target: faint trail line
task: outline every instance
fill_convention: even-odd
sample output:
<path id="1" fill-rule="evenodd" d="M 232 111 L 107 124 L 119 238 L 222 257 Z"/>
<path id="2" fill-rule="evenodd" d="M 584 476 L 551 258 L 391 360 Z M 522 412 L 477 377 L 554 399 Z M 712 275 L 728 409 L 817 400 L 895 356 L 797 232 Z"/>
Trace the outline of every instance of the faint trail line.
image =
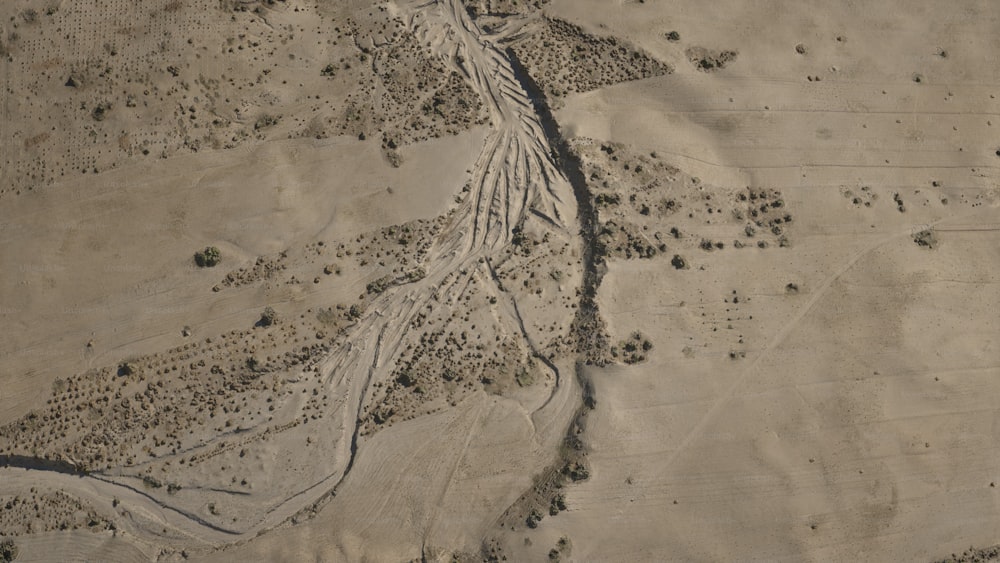
<path id="1" fill-rule="evenodd" d="M 824 280 L 805 305 L 801 307 L 796 315 L 785 324 L 757 356 L 725 390 L 662 464 L 663 469 L 669 467 L 692 442 L 703 434 L 706 428 L 716 417 L 727 402 L 732 399 L 739 387 L 769 353 L 783 342 L 797 325 L 813 308 L 818 301 L 824 296 L 835 281 L 848 271 L 860 260 L 871 252 L 896 239 L 912 236 L 913 228 L 909 227 L 882 239 L 858 251 L 842 266 Z M 942 219 L 930 224 L 934 225 L 948 219 Z"/>
<path id="2" fill-rule="evenodd" d="M 482 411 L 476 410 L 473 422 L 469 425 L 467 434 L 461 450 L 456 457 L 454 464 L 448 472 L 448 476 L 437 499 L 436 507 L 440 508 L 443 504 L 444 499 L 451 488 L 458 470 L 466 456 L 474 435 L 478 432 L 478 425 L 482 416 Z M 437 524 L 441 511 L 436 509 L 424 532 L 424 538 L 429 537 Z"/>

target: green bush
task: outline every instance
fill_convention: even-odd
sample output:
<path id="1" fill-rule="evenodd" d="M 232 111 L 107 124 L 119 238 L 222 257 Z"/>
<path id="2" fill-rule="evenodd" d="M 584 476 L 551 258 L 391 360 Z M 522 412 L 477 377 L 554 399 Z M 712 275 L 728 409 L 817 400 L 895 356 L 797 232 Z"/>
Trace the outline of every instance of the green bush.
<path id="1" fill-rule="evenodd" d="M 221 252 L 217 247 L 211 246 L 212 247 L 207 247 L 202 251 L 195 253 L 194 257 L 196 264 L 200 267 L 213 267 L 221 262 Z"/>
<path id="2" fill-rule="evenodd" d="M 264 310 L 261 315 L 259 322 L 259 326 L 269 326 L 273 324 L 277 319 L 277 315 L 275 311 L 272 307 L 268 306 Z"/>
<path id="3" fill-rule="evenodd" d="M 269 114 L 264 114 L 259 117 L 256 121 L 254 127 L 255 130 L 261 130 L 276 125 L 279 121 L 279 117 L 274 116 Z"/>
<path id="4" fill-rule="evenodd" d="M 5 539 L 0 542 L 0 562 L 11 562 L 18 558 L 19 552 L 18 548 L 12 539 Z"/>

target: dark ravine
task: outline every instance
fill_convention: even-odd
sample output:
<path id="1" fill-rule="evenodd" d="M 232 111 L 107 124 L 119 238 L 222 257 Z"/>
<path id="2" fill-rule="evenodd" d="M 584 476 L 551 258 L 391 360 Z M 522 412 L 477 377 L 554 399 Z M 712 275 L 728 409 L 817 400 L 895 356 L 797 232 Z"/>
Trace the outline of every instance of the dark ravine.
<path id="1" fill-rule="evenodd" d="M 177 514 L 208 529 L 235 537 L 239 537 L 239 532 L 212 523 L 189 511 L 183 510 L 167 504 L 150 494 L 137 487 L 108 478 L 98 474 L 89 474 L 91 478 L 128 490 L 144 497 L 160 508 Z"/>
<path id="2" fill-rule="evenodd" d="M 582 399 L 567 429 L 557 458 L 542 473 L 533 488 L 525 492 L 497 521 L 502 525 L 525 524 L 517 521 L 520 513 L 538 507 L 539 499 L 545 498 L 571 478 L 566 470 L 575 464 L 584 464 L 586 454 L 585 445 L 580 436 L 584 432 L 589 412 L 596 407 L 596 398 L 592 382 L 584 369 L 588 365 L 606 365 L 609 357 L 609 338 L 595 298 L 605 272 L 605 263 L 596 243 L 598 221 L 596 209 L 579 158 L 563 135 L 552 113 L 543 91 L 520 62 L 515 52 L 507 47 L 506 54 L 517 79 L 531 99 L 553 153 L 553 159 L 572 186 L 577 205 L 577 214 L 583 246 L 583 280 L 580 297 L 572 329 L 572 336 L 576 343 L 577 360 L 575 368 L 576 378 L 582 389 Z M 501 559 L 502 542 L 493 536 L 483 540 L 481 555 L 488 561 Z"/>
<path id="3" fill-rule="evenodd" d="M 595 206 L 586 179 L 580 159 L 570 146 L 553 115 L 543 91 L 520 61 L 513 49 L 507 47 L 506 52 L 517 79 L 531 99 L 553 153 L 553 159 L 572 186 L 577 205 L 577 219 L 580 225 L 580 235 L 583 240 L 583 284 L 581 297 L 574 323 L 574 335 L 577 341 L 577 351 L 585 364 L 603 365 L 607 363 L 607 352 L 609 348 L 609 339 L 596 302 L 597 291 L 603 279 L 605 268 L 604 258 L 597 250 L 597 227 L 599 223 Z M 585 393 L 592 393 L 588 385 L 584 385 Z"/>
<path id="4" fill-rule="evenodd" d="M 506 52 L 517 79 L 531 99 L 553 153 L 553 159 L 572 187 L 577 205 L 577 218 L 583 243 L 583 283 L 581 296 L 573 326 L 573 334 L 577 343 L 578 363 L 601 365 L 605 364 L 610 341 L 596 302 L 597 291 L 603 279 L 605 264 L 596 244 L 598 219 L 592 195 L 587 184 L 581 161 L 569 144 L 552 113 L 543 91 L 520 61 L 513 49 L 507 47 Z M 584 391 L 584 403 L 587 408 L 594 408 L 593 387 L 578 365 L 576 372 Z"/>
<path id="5" fill-rule="evenodd" d="M 11 468 L 16 468 L 39 471 L 46 471 L 82 477 L 90 475 L 89 472 L 68 461 L 62 460 L 55 460 L 31 456 L 19 455 L 0 455 L 0 467 Z"/>

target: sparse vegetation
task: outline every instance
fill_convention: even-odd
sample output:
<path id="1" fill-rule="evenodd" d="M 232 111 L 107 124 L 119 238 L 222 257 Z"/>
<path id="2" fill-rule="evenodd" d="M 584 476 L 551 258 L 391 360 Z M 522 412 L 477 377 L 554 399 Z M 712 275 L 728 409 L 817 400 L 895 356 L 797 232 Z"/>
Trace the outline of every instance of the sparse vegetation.
<path id="1" fill-rule="evenodd" d="M 558 454 L 502 524 L 503 535 L 541 526 L 544 516 L 567 511 L 566 497 L 576 498 L 572 482 L 588 479 L 590 466 L 614 488 L 616 501 L 652 494 L 663 499 L 632 499 L 645 505 L 669 504 L 668 495 L 681 495 L 627 452 L 628 485 L 624 487 L 604 478 L 624 474 L 604 466 L 606 455 L 588 457 L 588 444 L 599 450 L 598 440 L 588 440 L 587 431 L 599 435 L 606 410 L 593 411 L 597 392 L 618 390 L 607 385 L 647 383 L 654 370 L 617 368 L 628 374 L 620 382 L 591 381 L 583 363 L 605 365 L 611 353 L 618 362 L 671 361 L 682 345 L 687 360 L 675 361 L 685 383 L 726 389 L 730 384 L 705 372 L 703 364 L 735 372 L 746 353 L 766 352 L 772 328 L 810 296 L 781 296 L 780 276 L 802 276 L 805 287 L 832 260 L 847 256 L 838 239 L 824 250 L 825 239 L 811 237 L 833 235 L 843 238 L 899 227 L 881 223 L 893 206 L 857 212 L 845 201 L 821 210 L 803 205 L 802 220 L 811 222 L 829 212 L 820 229 L 803 229 L 805 254 L 814 262 L 784 265 L 775 255 L 744 246 L 786 245 L 792 219 L 773 189 L 709 185 L 740 177 L 707 172 L 705 184 L 665 162 L 688 162 L 689 143 L 657 143 L 663 157 L 626 145 L 586 138 L 568 141 L 557 137 L 584 129 L 545 117 L 537 138 L 533 121 L 518 112 L 547 113 L 545 95 L 558 97 L 615 83 L 670 72 L 669 66 L 612 36 L 589 35 L 581 27 L 549 19 L 546 13 L 523 18 L 516 26 L 504 27 L 504 14 L 480 21 L 495 28 L 480 38 L 471 29 L 455 35 L 467 42 L 455 50 L 451 35 L 437 33 L 439 10 L 433 18 L 413 17 L 416 7 L 390 4 L 353 8 L 343 15 L 337 1 L 269 7 L 282 0 L 214 0 L 230 9 L 224 14 L 204 14 L 199 3 L 177 0 L 139 8 L 139 25 L 117 12 L 138 4 L 118 1 L 97 11 L 105 47 L 87 48 L 85 64 L 60 51 L 57 44 L 81 45 L 71 23 L 87 30 L 89 11 L 76 8 L 50 26 L 43 14 L 37 26 L 14 23 L 24 35 L 45 28 L 46 36 L 13 43 L 10 78 L 27 77 L 25 84 L 11 82 L 10 94 L 31 93 L 20 102 L 13 98 L 10 129 L 17 149 L 9 154 L 6 176 L 18 190 L 28 184 L 42 186 L 54 176 L 112 170 L 140 153 L 171 160 L 140 165 L 158 171 L 224 161 L 216 151 L 196 158 L 173 159 L 180 151 L 225 150 L 249 143 L 225 158 L 241 158 L 266 135 L 289 143 L 268 144 L 248 158 L 263 155 L 310 188 L 274 194 L 267 183 L 264 199 L 249 199 L 255 217 L 245 221 L 238 208 L 220 208 L 214 228 L 254 229 L 274 218 L 275 231 L 212 235 L 236 249 L 270 248 L 254 263 L 228 254 L 223 270 L 196 274 L 184 265 L 196 289 L 210 277 L 221 287 L 243 288 L 218 295 L 197 295 L 199 316 L 178 308 L 172 293 L 153 294 L 162 284 L 118 284 L 143 299 L 116 303 L 103 317 L 124 319 L 139 302 L 159 306 L 149 340 L 138 340 L 137 350 L 164 347 L 115 365 L 134 338 L 131 327 L 146 323 L 92 323 L 85 317 L 62 317 L 67 328 L 93 329 L 93 334 L 70 334 L 63 349 L 37 359 L 55 378 L 47 404 L 1 428 L 2 445 L 17 456 L 27 452 L 62 471 L 65 467 L 93 468 L 95 477 L 111 476 L 142 490 L 156 502 L 192 516 L 189 524 L 254 532 L 270 520 L 251 513 L 275 499 L 297 499 L 283 507 L 302 511 L 291 522 L 322 508 L 313 494 L 293 496 L 300 477 L 306 487 L 320 474 L 311 464 L 335 458 L 356 469 L 345 487 L 368 486 L 363 464 L 353 464 L 356 451 L 393 443 L 367 437 L 390 426 L 396 433 L 419 417 L 417 430 L 431 428 L 429 447 L 441 448 L 447 458 L 458 443 L 475 453 L 498 444 L 512 448 L 511 436 L 490 435 L 493 422 L 504 421 L 500 407 L 558 408 L 560 420 L 577 406 L 575 420 L 537 428 L 541 443 L 554 446 L 561 436 Z M 345 233 L 365 222 L 425 212 L 437 203 L 442 191 L 432 191 L 426 205 L 407 207 L 428 194 L 386 165 L 401 165 L 400 151 L 412 159 L 450 145 L 403 147 L 439 135 L 452 134 L 488 118 L 503 126 L 499 144 L 478 136 L 497 132 L 474 131 L 470 152 L 485 146 L 494 152 L 465 164 L 469 185 L 448 209 L 438 229 L 388 229 Z M 750 75 L 762 67 L 759 61 L 741 71 L 738 83 L 722 84 L 692 117 L 672 118 L 705 129 L 708 144 L 715 135 L 726 136 L 737 150 L 749 139 L 765 150 L 768 136 L 757 138 L 753 129 L 763 120 L 785 119 L 762 103 L 793 107 L 791 97 L 758 97 Z M 538 444 L 518 441 L 526 450 L 463 456 L 455 480 L 471 475 L 489 479 L 510 473 L 504 463 L 538 453 Z M 614 328 L 626 317 L 645 322 L 652 315 L 676 316 L 680 323 L 668 332 L 657 329 L 656 358 L 653 343 L 639 331 L 623 337 L 612 349 L 599 307 L 614 316 Z M 509 78 L 502 56 L 522 57 L 545 92 L 538 95 L 527 72 L 514 69 L 513 88 L 487 89 L 500 98 L 501 112 L 483 111 L 478 94 L 468 86 L 478 81 Z M 550 549 L 566 524 L 573 531 L 579 522 L 568 515 L 548 521 L 542 533 L 526 534 L 535 539 L 531 557 L 570 559 L 567 537 Z M 817 44 L 816 58 L 778 52 L 771 77 L 799 93 L 800 86 L 781 76 L 779 64 L 814 65 L 810 73 L 859 53 L 853 50 L 831 58 L 829 46 Z M 199 201 L 196 212 L 184 218 L 176 205 L 164 205 L 156 226 L 183 238 L 185 227 L 215 216 L 214 200 Z M 918 196 L 909 185 L 897 182 L 876 189 L 887 196 L 892 189 L 904 189 L 914 221 L 937 221 L 939 191 Z M 24 507 L 12 513 L 26 525 L 74 525 L 65 514 Z M 949 185 L 950 211 L 976 196 L 965 181 L 945 168 L 933 168 Z M 874 83 L 866 73 L 873 65 L 850 66 L 851 75 L 836 83 L 848 89 L 860 82 L 865 90 L 856 107 L 874 107 L 867 98 Z M 468 0 L 479 14 L 509 9 L 524 14 L 536 0 Z M 135 495 L 121 509 L 101 511 L 143 528 L 145 519 L 129 519 L 128 510 L 141 515 L 144 500 Z M 307 151 L 349 148 L 360 160 L 345 167 Z M 779 186 L 832 180 L 812 175 L 810 169 L 781 171 Z M 737 52 L 706 53 L 694 63 L 704 72 L 733 61 Z M 382 175 L 331 179 L 336 186 L 312 181 L 374 163 Z M 797 148 L 803 129 L 811 139 L 813 128 L 773 128 L 788 151 Z M 477 436 L 453 431 L 455 410 L 476 415 Z M 464 164 L 454 159 L 440 173 L 439 190 L 448 190 Z M 198 268 L 213 267 L 222 261 L 215 246 L 194 254 Z M 71 76 L 57 104 L 48 103 L 42 75 L 53 88 Z M 685 47 L 664 42 L 663 31 L 653 29 L 654 46 L 675 56 Z M 94 373 L 62 373 L 74 355 L 82 356 Z M 872 152 L 864 160 L 876 165 L 882 158 L 872 132 L 862 139 Z M 33 292 L 56 284 L 33 272 L 24 272 Z M 619 104 L 618 94 L 628 95 L 631 85 L 601 93 L 600 103 Z M 937 248 L 933 231 L 911 234 L 919 247 Z M 490 180 L 506 176 L 507 186 L 476 185 L 488 161 Z M 280 303 L 281 320 L 270 306 L 261 313 L 257 327 L 251 328 L 260 301 Z M 673 82 L 651 81 L 638 87 L 654 96 Z M 63 123 L 75 149 L 63 153 L 57 145 Z M 479 57 L 477 41 L 500 41 L 500 49 Z M 790 191 L 788 206 L 814 196 L 805 190 Z M 129 69 L 144 60 L 156 66 L 146 77 Z M 844 211 L 865 223 L 838 229 Z M 32 357 L 19 355 L 13 366 L 27 373 Z M 233 195 L 203 181 L 209 197 Z M 747 181 L 774 182 L 777 176 L 748 174 Z M 78 247 L 94 243 L 92 233 L 80 233 Z M 730 282 L 751 296 L 729 297 Z M 933 141 L 933 124 L 914 128 Z M 829 135 L 843 145 L 842 129 L 833 125 Z M 443 557 L 440 546 L 428 546 L 428 557 Z M 897 270 L 891 262 L 881 269 L 885 279 Z M 949 70 L 935 69 L 943 89 Z M 961 80 L 952 106 L 963 104 Z M 822 41 L 821 29 L 809 31 L 810 41 Z M 665 33 L 666 41 L 680 42 L 679 32 Z M 558 401 L 542 403 L 546 396 L 559 390 Z M 279 447 L 283 463 L 268 463 Z M 721 152 L 720 165 L 738 164 Z M 479 458 L 494 465 L 465 467 Z M 896 83 L 888 100 L 904 95 Z M 654 434 L 662 421 L 645 420 Z M 420 169 L 422 179 L 428 163 L 406 163 Z M 647 259 L 629 264 L 613 263 L 616 259 Z M 10 326 L 27 326 L 15 313 Z M 759 295 L 762 305 L 740 305 Z M 620 299 L 607 293 L 619 288 L 627 294 Z M 336 136 L 331 142 L 314 143 L 310 139 Z M 959 250 L 956 241 L 936 252 Z M 272 244 L 292 245 L 279 255 Z M 923 250 L 904 248 L 904 255 L 923 254 Z M 244 309 L 251 299 L 261 299 L 253 310 Z M 691 402 L 697 393 L 670 399 Z M 963 64 L 962 57 L 947 61 L 947 67 Z M 425 451 L 427 460 L 441 457 L 437 451 Z M 853 206 L 869 205 L 861 193 Z M 903 179 L 922 181 L 925 171 Z M 604 274 L 612 282 L 598 292 Z M 791 294 L 800 290 L 791 282 L 784 289 Z M 161 556 L 178 558 L 171 546 Z M 191 247 L 180 246 L 183 263 Z M 331 238 L 306 244 L 313 235 Z M 498 123 L 513 115 L 518 123 Z M 353 495 L 343 495 L 328 510 Z M 985 149 L 972 147 L 980 159 Z"/>
<path id="2" fill-rule="evenodd" d="M 996 545 L 990 547 L 982 548 L 978 548 L 971 547 L 960 554 L 956 554 L 952 553 L 949 557 L 936 561 L 936 563 L 987 563 L 1000 561 L 1000 545 Z"/>
<path id="3" fill-rule="evenodd" d="M 647 355 L 653 348 L 653 344 L 640 333 L 637 331 L 632 333 L 629 339 L 620 341 L 618 345 L 611 348 L 611 356 L 619 359 L 626 364 L 633 364 L 642 362 L 647 359 Z"/>
<path id="4" fill-rule="evenodd" d="M 403 163 L 403 158 L 401 154 L 395 149 L 388 149 L 385 153 L 387 160 L 393 168 L 399 168 Z"/>
<path id="5" fill-rule="evenodd" d="M 539 20 L 536 28 L 513 43 L 512 48 L 545 93 L 549 104 L 558 107 L 565 95 L 575 92 L 585 92 L 620 82 L 668 74 L 674 71 L 670 66 L 627 44 L 615 37 L 601 37 L 589 34 L 580 27 L 560 19 L 546 17 Z"/>

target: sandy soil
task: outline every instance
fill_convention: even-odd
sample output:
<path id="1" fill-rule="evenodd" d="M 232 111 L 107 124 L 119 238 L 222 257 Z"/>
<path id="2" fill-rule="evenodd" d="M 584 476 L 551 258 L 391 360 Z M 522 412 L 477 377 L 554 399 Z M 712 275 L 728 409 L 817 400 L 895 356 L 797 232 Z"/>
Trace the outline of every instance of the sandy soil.
<path id="1" fill-rule="evenodd" d="M 861 11 L 847 3 L 644 2 L 459 0 L 385 2 L 161 0 L 147 3 L 19 0 L 0 7 L 0 320 L 0 554 L 17 560 L 334 561 L 991 560 L 1000 541 L 996 412 L 999 192 L 997 9 L 982 3 L 891 2 Z"/>

